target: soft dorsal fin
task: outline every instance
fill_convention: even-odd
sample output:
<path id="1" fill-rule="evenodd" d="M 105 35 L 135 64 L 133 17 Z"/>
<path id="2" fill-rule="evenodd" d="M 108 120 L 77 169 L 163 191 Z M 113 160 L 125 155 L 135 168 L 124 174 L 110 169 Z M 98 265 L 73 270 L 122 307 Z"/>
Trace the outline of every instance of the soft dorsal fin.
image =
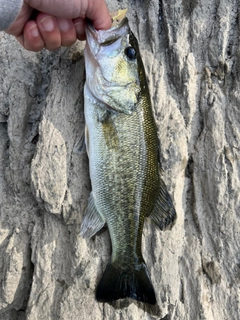
<path id="1" fill-rule="evenodd" d="M 165 184 L 161 178 L 160 177 L 160 182 L 159 193 L 154 207 L 149 217 L 150 218 L 156 223 L 161 230 L 165 230 L 166 228 L 171 226 L 176 218 L 176 212 L 170 196 L 165 185 Z"/>

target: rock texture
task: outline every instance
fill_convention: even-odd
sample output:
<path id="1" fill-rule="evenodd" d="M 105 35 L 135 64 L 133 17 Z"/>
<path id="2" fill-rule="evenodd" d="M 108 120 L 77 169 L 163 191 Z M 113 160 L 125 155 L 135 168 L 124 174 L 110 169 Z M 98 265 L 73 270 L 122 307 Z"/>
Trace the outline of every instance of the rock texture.
<path id="1" fill-rule="evenodd" d="M 87 155 L 79 149 L 84 126 L 83 105 L 84 63 L 82 52 L 85 43 L 78 43 L 69 49 L 64 48 L 54 53 L 43 51 L 37 54 L 22 50 L 14 39 L 2 33 L 0 35 L 0 289 L 0 320 L 7 320 L 144 319 L 224 320 L 240 318 L 240 226 L 239 222 L 240 196 L 240 164 L 239 160 L 240 140 L 240 85 L 239 4 L 237 0 L 164 0 L 160 1 L 108 0 L 110 10 L 129 7 L 128 15 L 132 29 L 139 41 L 148 79 L 161 146 L 161 159 L 164 171 L 163 177 L 174 200 L 178 217 L 176 224 L 170 231 L 161 232 L 148 220 L 144 225 L 143 252 L 157 296 L 157 306 L 150 306 L 127 299 L 110 304 L 97 303 L 94 297 L 95 289 L 110 256 L 111 248 L 107 229 L 86 242 L 79 235 L 79 230 L 90 189 Z"/>

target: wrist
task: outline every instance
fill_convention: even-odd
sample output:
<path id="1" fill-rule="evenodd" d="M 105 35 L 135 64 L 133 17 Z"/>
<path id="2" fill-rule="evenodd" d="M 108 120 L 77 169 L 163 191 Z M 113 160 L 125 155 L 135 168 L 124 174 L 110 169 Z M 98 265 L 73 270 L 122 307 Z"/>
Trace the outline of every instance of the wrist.
<path id="1" fill-rule="evenodd" d="M 1 17 L 0 26 L 0 30 L 5 30 L 14 22 L 21 10 L 23 4 L 23 0 L 10 0 L 3 2 L 2 0 L 1 2 L 0 9 Z"/>

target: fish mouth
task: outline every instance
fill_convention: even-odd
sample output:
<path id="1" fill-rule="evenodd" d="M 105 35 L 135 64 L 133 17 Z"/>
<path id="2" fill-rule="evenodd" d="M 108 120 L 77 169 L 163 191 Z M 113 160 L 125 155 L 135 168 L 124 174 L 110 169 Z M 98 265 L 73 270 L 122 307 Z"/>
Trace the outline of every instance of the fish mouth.
<path id="1" fill-rule="evenodd" d="M 96 30 L 93 26 L 92 22 L 88 19 L 86 25 L 86 30 L 97 40 L 98 44 L 102 46 L 106 46 L 110 45 L 116 41 L 124 35 L 129 32 L 128 19 L 127 17 L 124 17 L 117 25 L 107 30 Z"/>

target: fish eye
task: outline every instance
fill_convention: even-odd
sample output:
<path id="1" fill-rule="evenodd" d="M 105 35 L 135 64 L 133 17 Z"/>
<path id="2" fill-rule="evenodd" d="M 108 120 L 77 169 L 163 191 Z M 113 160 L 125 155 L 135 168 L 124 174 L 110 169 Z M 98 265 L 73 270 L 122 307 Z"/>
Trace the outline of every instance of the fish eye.
<path id="1" fill-rule="evenodd" d="M 126 56 L 131 60 L 135 60 L 137 56 L 136 51 L 133 47 L 130 46 L 126 48 L 125 51 Z"/>

